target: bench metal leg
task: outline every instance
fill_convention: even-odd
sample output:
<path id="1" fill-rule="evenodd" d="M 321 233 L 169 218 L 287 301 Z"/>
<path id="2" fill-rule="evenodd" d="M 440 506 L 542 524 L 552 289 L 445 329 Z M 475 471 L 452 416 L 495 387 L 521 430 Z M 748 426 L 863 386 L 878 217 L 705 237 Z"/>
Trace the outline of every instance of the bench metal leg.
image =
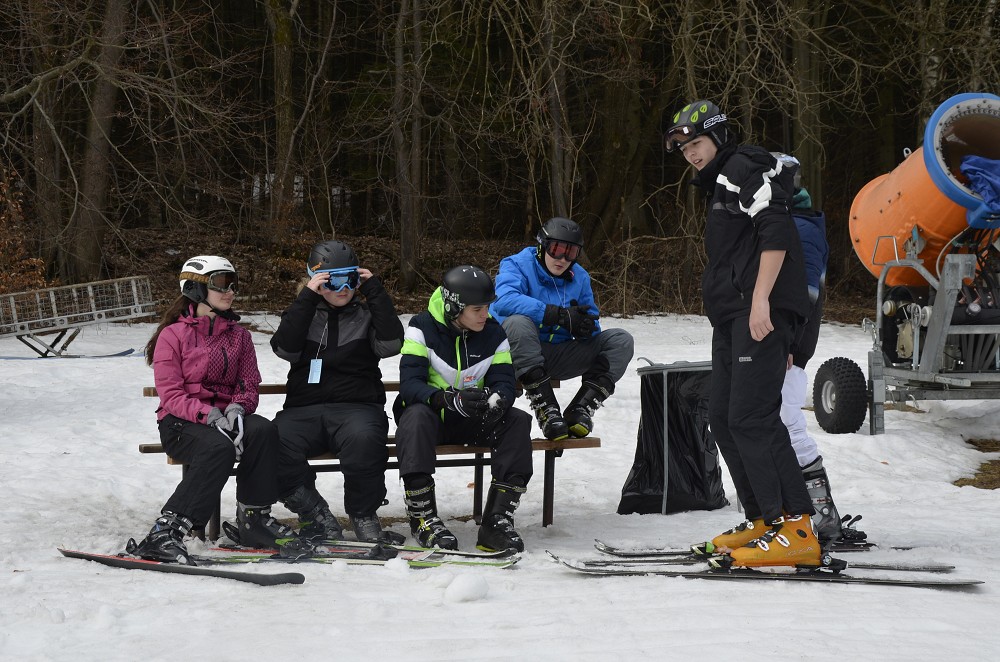
<path id="1" fill-rule="evenodd" d="M 207 536 L 209 541 L 216 542 L 220 537 L 221 505 L 221 501 L 216 507 L 211 517 L 207 526 Z"/>
<path id="2" fill-rule="evenodd" d="M 553 521 L 554 489 L 554 474 L 555 460 L 557 456 L 557 451 L 547 449 L 544 453 L 543 494 L 543 510 L 542 523 L 543 527 L 551 525 Z"/>
<path id="3" fill-rule="evenodd" d="M 474 468 L 474 501 L 473 518 L 477 525 L 482 523 L 483 505 L 483 487 L 484 475 L 483 464 L 478 461 Z M 479 453 L 475 455 L 477 461 L 482 460 L 485 456 Z"/>

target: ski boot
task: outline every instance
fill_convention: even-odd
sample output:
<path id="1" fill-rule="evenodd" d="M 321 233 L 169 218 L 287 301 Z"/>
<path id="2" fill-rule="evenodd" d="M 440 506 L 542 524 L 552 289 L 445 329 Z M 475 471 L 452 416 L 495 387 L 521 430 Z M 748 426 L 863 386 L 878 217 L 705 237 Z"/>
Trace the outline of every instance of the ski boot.
<path id="1" fill-rule="evenodd" d="M 436 505 L 435 486 L 433 479 L 427 474 L 404 477 L 404 501 L 409 518 L 411 531 L 418 545 L 425 548 L 439 548 L 453 550 L 459 550 L 457 538 L 447 528 L 438 516 Z"/>
<path id="2" fill-rule="evenodd" d="M 866 538 L 866 533 L 853 528 L 844 528 L 845 521 L 850 520 L 852 524 L 858 520 L 849 517 L 841 518 L 832 497 L 828 478 L 823 463 L 823 456 L 818 456 L 814 461 L 802 469 L 807 489 L 816 512 L 812 517 L 817 537 L 825 551 L 830 551 L 833 546 L 841 541 L 863 542 Z"/>
<path id="3" fill-rule="evenodd" d="M 542 367 L 535 367 L 520 377 L 530 404 L 544 436 L 551 440 L 560 440 L 565 439 L 569 436 L 570 430 L 560 411 L 549 377 Z"/>
<path id="4" fill-rule="evenodd" d="M 610 379 L 603 375 L 593 380 L 584 380 L 578 392 L 566 409 L 564 415 L 565 420 L 573 437 L 580 438 L 588 436 L 593 429 L 592 417 L 595 412 L 614 391 L 614 386 Z"/>
<path id="5" fill-rule="evenodd" d="M 714 554 L 726 553 L 743 546 L 758 538 L 769 529 L 762 518 L 756 518 L 751 520 L 747 520 L 715 537 L 710 541 L 691 546 L 692 552 L 698 556 L 710 556 Z"/>
<path id="6" fill-rule="evenodd" d="M 396 545 L 402 545 L 405 541 L 405 537 L 395 532 L 383 530 L 377 515 L 363 516 L 350 515 L 349 518 L 356 537 L 358 541 L 372 543 L 386 543 Z"/>
<path id="7" fill-rule="evenodd" d="M 779 517 L 768 525 L 768 529 L 760 537 L 748 544 L 730 552 L 731 565 L 735 567 L 767 567 L 782 566 L 805 567 L 819 567 L 823 565 L 823 552 L 814 532 L 811 518 L 808 514 Z"/>
<path id="8" fill-rule="evenodd" d="M 508 483 L 493 481 L 488 494 L 481 525 L 478 533 L 477 548 L 489 552 L 513 549 L 518 552 L 524 551 L 523 540 L 514 528 L 512 517 L 526 488 L 516 483 L 523 483 L 523 480 L 514 479 Z"/>
<path id="9" fill-rule="evenodd" d="M 277 521 L 271 514 L 271 506 L 254 506 L 238 503 L 236 519 L 237 526 L 226 528 L 227 535 L 237 534 L 234 542 L 242 546 L 257 548 L 278 548 L 290 542 L 298 542 L 299 538 L 293 530 Z"/>
<path id="10" fill-rule="evenodd" d="M 183 539 L 190 531 L 193 526 L 192 521 L 180 515 L 165 510 L 156 521 L 146 537 L 137 544 L 134 539 L 130 539 L 126 546 L 126 552 L 144 559 L 165 562 L 174 562 L 187 565 L 195 565 L 189 556 Z"/>
<path id="11" fill-rule="evenodd" d="M 299 486 L 293 493 L 283 499 L 284 505 L 298 515 L 301 527 L 298 534 L 300 538 L 313 542 L 325 540 L 342 540 L 344 536 L 342 528 L 337 518 L 332 514 L 326 501 L 315 488 Z"/>

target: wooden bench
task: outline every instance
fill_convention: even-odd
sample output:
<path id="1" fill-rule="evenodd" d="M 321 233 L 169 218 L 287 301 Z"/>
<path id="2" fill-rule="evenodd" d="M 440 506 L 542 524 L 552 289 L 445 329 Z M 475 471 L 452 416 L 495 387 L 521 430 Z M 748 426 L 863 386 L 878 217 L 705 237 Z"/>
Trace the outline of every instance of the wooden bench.
<path id="1" fill-rule="evenodd" d="M 439 445 L 436 449 L 438 457 L 436 467 L 474 466 L 473 517 L 477 523 L 481 521 L 483 502 L 484 467 L 490 466 L 490 447 L 459 445 Z M 561 456 L 564 449 L 595 448 L 602 446 L 598 437 L 585 437 L 554 441 L 546 439 L 532 439 L 532 450 L 544 452 L 543 484 L 542 488 L 543 502 L 542 525 L 547 526 L 553 523 L 555 469 L 555 459 Z M 318 473 L 342 471 L 339 461 L 332 452 L 309 458 L 310 466 Z M 207 526 L 206 534 L 209 539 L 216 540 L 219 536 L 221 511 L 218 505 Z M 283 383 L 266 383 L 259 386 L 260 395 L 285 395 L 287 386 Z M 394 438 L 391 434 L 386 441 L 390 458 L 387 469 L 399 469 Z M 161 444 L 139 444 L 139 453 L 164 453 Z M 385 381 L 386 392 L 398 391 L 399 381 Z M 158 397 L 155 387 L 143 387 L 143 397 Z M 182 466 L 182 471 L 186 472 L 188 466 L 167 456 L 167 464 Z M 553 381 L 553 386 L 558 388 L 558 382 Z"/>

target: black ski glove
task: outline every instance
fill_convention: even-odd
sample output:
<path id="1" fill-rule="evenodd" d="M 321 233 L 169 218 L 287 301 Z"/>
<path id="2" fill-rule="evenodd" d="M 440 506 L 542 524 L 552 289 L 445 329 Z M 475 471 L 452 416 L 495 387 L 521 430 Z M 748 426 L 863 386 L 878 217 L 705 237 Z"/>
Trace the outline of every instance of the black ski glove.
<path id="1" fill-rule="evenodd" d="M 590 313 L 587 306 L 575 305 L 567 309 L 570 320 L 569 328 L 571 335 L 576 338 L 587 338 L 593 335 L 596 325 L 597 316 Z"/>
<path id="2" fill-rule="evenodd" d="M 433 407 L 440 409 L 448 409 L 468 418 L 479 418 L 489 406 L 487 399 L 489 394 L 486 390 L 478 388 L 470 388 L 458 390 L 450 388 L 435 393 L 431 400 Z"/>
<path id="3" fill-rule="evenodd" d="M 590 313 L 587 306 L 579 306 L 574 299 L 568 309 L 551 304 L 547 304 L 542 323 L 546 326 L 561 326 L 567 329 L 574 338 L 586 338 L 592 336 L 596 326 L 597 316 Z"/>
<path id="4" fill-rule="evenodd" d="M 487 395 L 486 401 L 488 406 L 483 412 L 481 417 L 484 425 L 490 426 L 501 420 L 511 405 L 498 393 L 492 392 L 487 388 L 484 390 Z"/>

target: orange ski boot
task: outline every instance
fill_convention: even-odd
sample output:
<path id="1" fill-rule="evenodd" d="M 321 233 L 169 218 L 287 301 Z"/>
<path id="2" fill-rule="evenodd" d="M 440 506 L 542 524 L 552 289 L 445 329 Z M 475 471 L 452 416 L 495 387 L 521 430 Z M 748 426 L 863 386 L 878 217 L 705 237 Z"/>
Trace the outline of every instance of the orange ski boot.
<path id="1" fill-rule="evenodd" d="M 692 546 L 692 552 L 697 555 L 704 556 L 727 553 L 745 545 L 763 535 L 768 529 L 763 519 L 758 518 L 753 520 L 747 520 L 717 536 L 710 541 Z"/>
<path id="2" fill-rule="evenodd" d="M 745 567 L 768 567 L 781 566 L 804 567 L 820 567 L 822 563 L 822 552 L 820 544 L 814 532 L 811 518 L 807 515 L 796 515 L 779 518 L 756 540 L 731 552 L 732 566 Z"/>

